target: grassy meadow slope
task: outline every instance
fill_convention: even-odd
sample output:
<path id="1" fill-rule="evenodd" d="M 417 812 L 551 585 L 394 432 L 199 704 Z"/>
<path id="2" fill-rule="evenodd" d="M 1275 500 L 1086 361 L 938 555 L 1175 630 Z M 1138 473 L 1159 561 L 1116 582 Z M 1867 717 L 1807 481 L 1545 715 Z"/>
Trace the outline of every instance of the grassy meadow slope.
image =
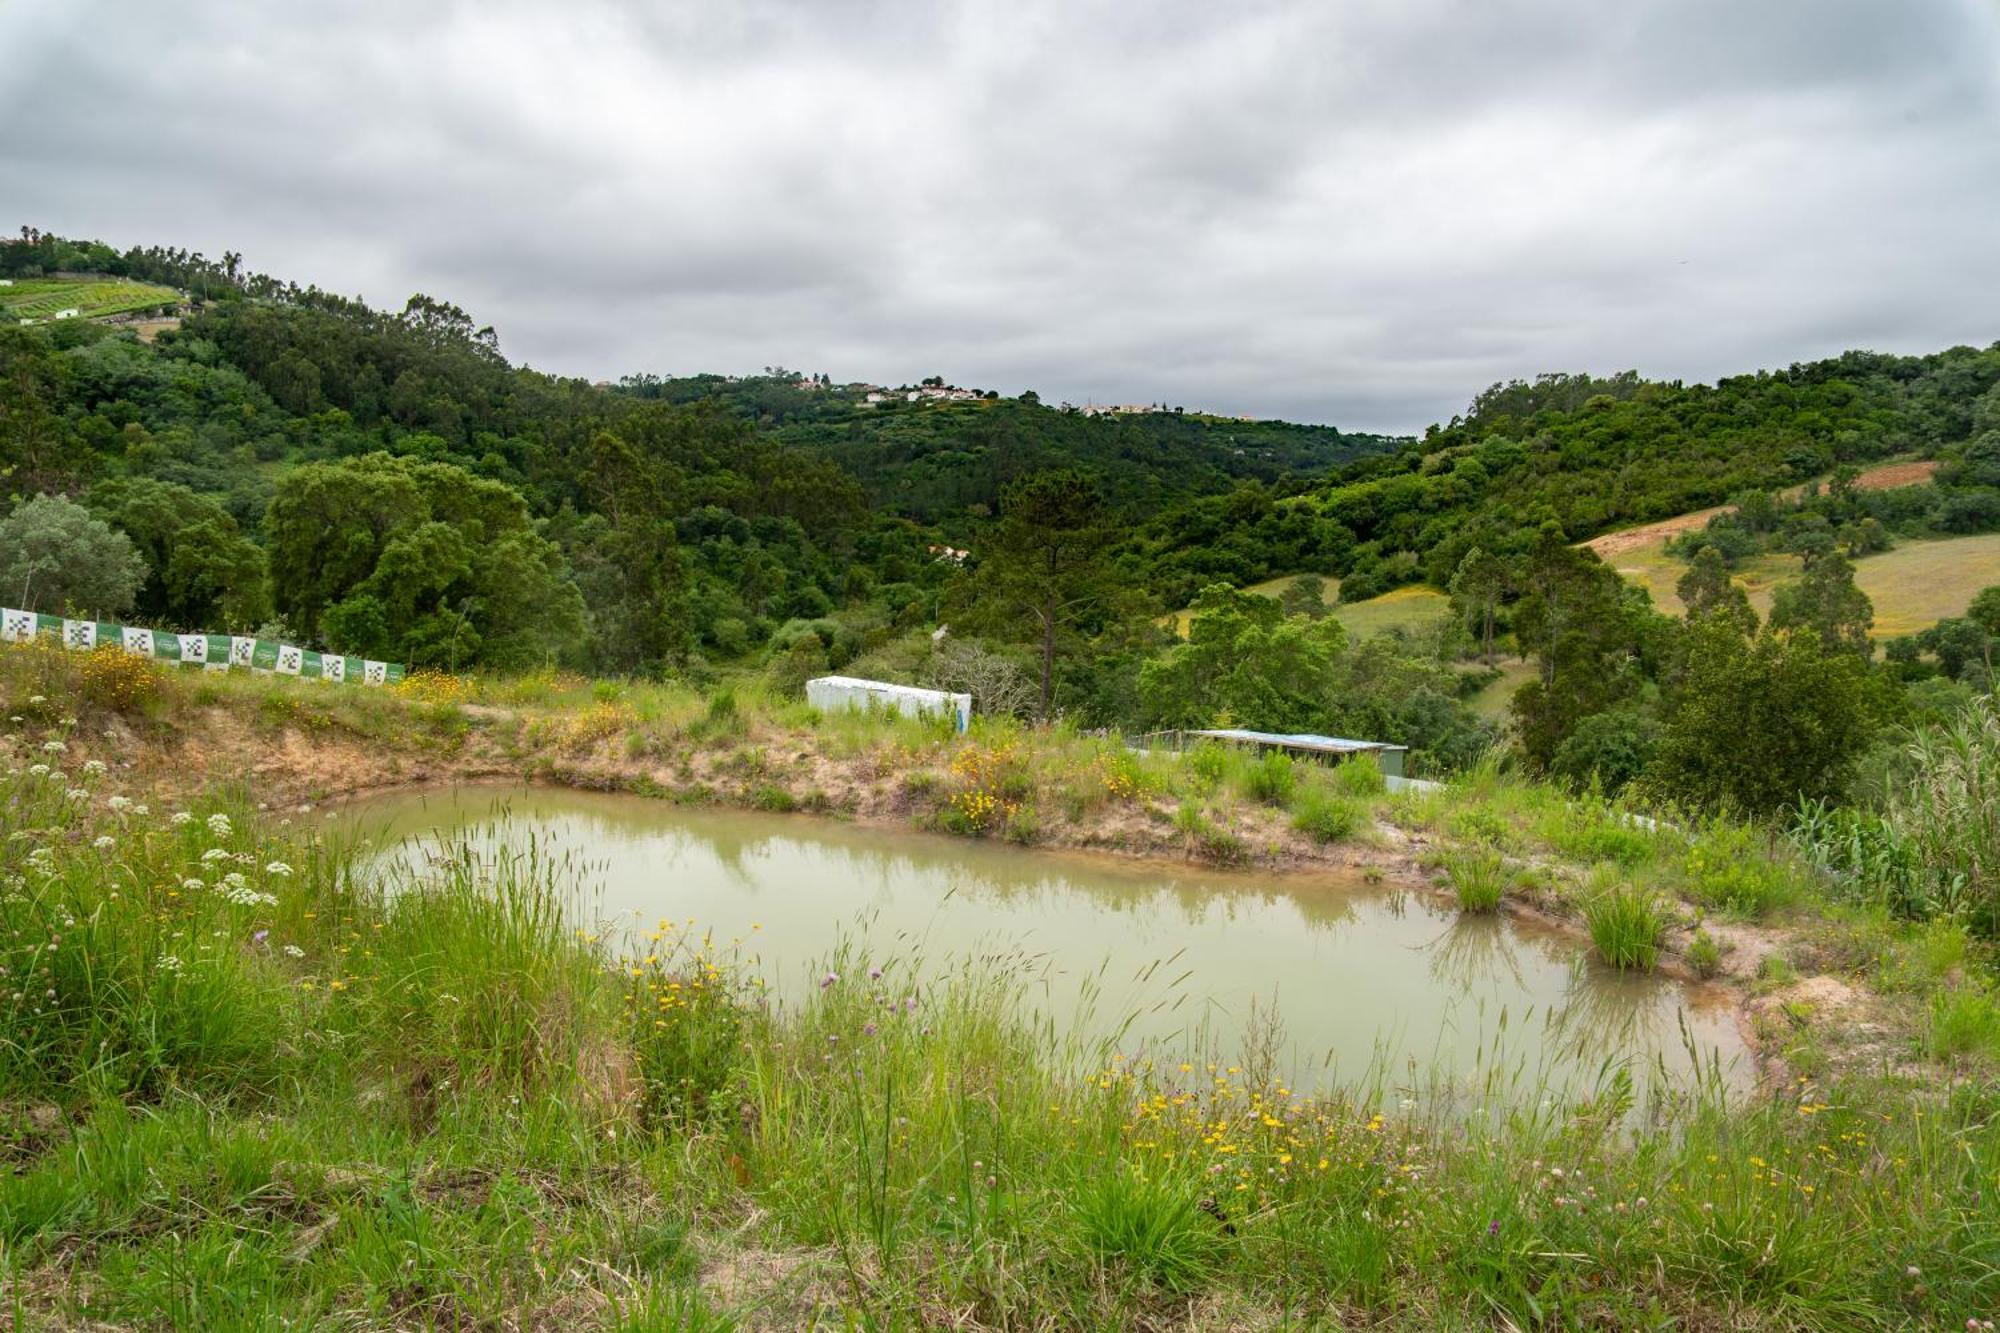
<path id="1" fill-rule="evenodd" d="M 1869 596 L 1875 607 L 1874 637 L 1880 639 L 1912 634 L 1946 618 L 1963 614 L 1974 595 L 2000 579 L 2000 534 L 1987 533 L 1955 538 L 1903 541 L 1889 551 L 1862 557 L 1854 561 L 1856 585 Z M 1622 575 L 1646 588 L 1658 606 L 1677 615 L 1682 608 L 1674 587 L 1688 566 L 1665 550 L 1665 538 L 1658 539 L 1605 557 Z M 1768 613 L 1775 586 L 1800 575 L 1798 556 L 1770 554 L 1743 561 L 1734 572 L 1760 614 Z"/>
<path id="2" fill-rule="evenodd" d="M 1324 580 L 1328 612 L 1343 623 L 1351 636 L 1360 637 L 1392 629 L 1414 629 L 1449 609 L 1449 599 L 1435 590 L 1421 585 L 1412 585 L 1357 603 L 1337 601 L 1339 580 L 1322 576 Z M 1250 585 L 1242 591 L 1276 599 L 1296 575 L 1287 574 Z M 1176 633 L 1186 636 L 1192 615 L 1192 608 L 1183 608 L 1173 615 Z"/>

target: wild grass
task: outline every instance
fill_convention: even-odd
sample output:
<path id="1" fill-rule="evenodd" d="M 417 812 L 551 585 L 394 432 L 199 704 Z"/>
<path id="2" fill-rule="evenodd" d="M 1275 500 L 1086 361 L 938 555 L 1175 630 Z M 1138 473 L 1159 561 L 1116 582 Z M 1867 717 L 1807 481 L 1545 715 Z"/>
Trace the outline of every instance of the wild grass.
<path id="1" fill-rule="evenodd" d="M 1243 777 L 1244 791 L 1250 799 L 1264 804 L 1283 806 L 1289 804 L 1298 785 L 1293 761 L 1288 754 L 1278 751 L 1269 751 L 1249 763 Z"/>
<path id="2" fill-rule="evenodd" d="M 1625 879 L 1615 865 L 1607 864 L 1594 871 L 1582 901 L 1582 915 L 1596 951 L 1605 962 L 1621 970 L 1653 971 L 1658 965 L 1666 926 L 1665 907 L 1652 889 Z"/>
<path id="3" fill-rule="evenodd" d="M 1496 851 L 1470 850 L 1445 854 L 1442 864 L 1461 910 L 1470 913 L 1486 913 L 1497 910 L 1504 895 L 1506 876 L 1505 861 Z"/>
<path id="4" fill-rule="evenodd" d="M 1367 809 L 1358 799 L 1315 788 L 1305 788 L 1298 793 L 1293 804 L 1292 827 L 1305 834 L 1316 843 L 1324 845 L 1344 840 L 1354 835 L 1363 825 L 1367 817 Z"/>
<path id="5" fill-rule="evenodd" d="M 1535 831 L 1552 851 L 1573 862 L 1583 864 L 1610 862 L 1629 870 L 1651 861 L 1658 852 L 1659 835 L 1633 814 L 1599 797 L 1587 795 L 1579 798 L 1551 800 L 1535 817 Z"/>
<path id="6" fill-rule="evenodd" d="M 1711 978 L 1720 972 L 1723 960 L 1720 943 L 1705 929 L 1697 929 L 1690 939 L 1686 952 L 1688 967 L 1700 978 Z"/>
<path id="7" fill-rule="evenodd" d="M 1367 759 L 1355 759 L 1337 764 L 1330 770 L 1331 787 L 1337 792 L 1357 798 L 1372 798 L 1381 796 L 1386 790 L 1386 779 L 1379 765 Z"/>
<path id="8" fill-rule="evenodd" d="M 1036 980 L 1006 962 L 829 954 L 827 988 L 782 1005 L 693 931 L 597 931 L 576 896 L 585 871 L 529 848 L 482 858 L 445 843 L 402 878 L 226 793 L 175 806 L 110 790 L 120 775 L 83 766 L 84 733 L 167 731 L 218 705 L 268 727 L 440 750 L 509 723 L 480 709 L 619 714 L 610 743 L 645 738 L 649 762 L 699 749 L 723 799 L 776 801 L 801 738 L 870 772 L 919 816 L 975 790 L 1018 809 L 978 833 L 1031 839 L 1061 814 L 1151 810 L 1201 860 L 1248 859 L 1250 757 L 1218 748 L 1150 757 L 1064 730 L 981 723 L 963 738 L 913 719 L 816 714 L 750 680 L 724 695 L 634 681 L 603 689 L 560 675 L 469 682 L 461 698 L 428 701 L 277 679 L 164 672 L 130 691 L 85 692 L 85 655 L 0 652 L 8 731 L 0 803 L 0 1282 L 26 1326 L 687 1326 L 923 1325 L 949 1310 L 985 1326 L 1319 1325 L 1953 1327 L 1992 1309 L 1993 1181 L 2000 1168 L 2000 1020 L 1977 894 L 1923 881 L 1930 921 L 1904 926 L 1886 901 L 1727 823 L 1651 828 L 1609 802 L 1571 799 L 1489 762 L 1442 792 L 1385 796 L 1373 765 L 1296 766 L 1291 819 L 1313 839 L 1384 810 L 1455 858 L 1532 861 L 1548 898 L 1571 892 L 1602 956 L 1628 969 L 1656 966 L 1675 898 L 1744 917 L 1824 910 L 1848 970 L 1909 1001 L 1908 1058 L 1937 1062 L 1917 1087 L 1857 1072 L 1726 1105 L 1707 1087 L 1635 1109 L 1608 1065 L 1601 1096 L 1534 1098 L 1467 1120 L 1462 1100 L 1373 1086 L 1306 1092 L 1228 1063 L 1083 1045 L 1036 1017 Z M 1978 868 L 1984 738 L 1934 749 L 1923 814 L 1899 814 L 1898 835 Z M 1775 958 L 1766 982 L 1789 986 L 1799 972 Z M 1577 857 L 1605 863 L 1573 890 Z"/>
<path id="9" fill-rule="evenodd" d="M 1753 919 L 1764 919 L 1784 909 L 1797 907 L 1811 899 L 1814 891 L 1805 875 L 1778 850 L 1770 833 L 1717 817 L 1706 822 L 1690 840 L 1683 867 L 1685 892 L 1694 903 Z"/>
<path id="10" fill-rule="evenodd" d="M 1304 1090 L 1231 1063 L 1087 1044 L 1035 1017 L 1033 972 L 1021 959 L 935 959 L 831 945 L 821 986 L 778 1005 L 735 958 L 683 923 L 634 932 L 593 927 L 581 868 L 532 847 L 479 858 L 446 841 L 400 871 L 239 802 L 202 802 L 184 812 L 110 803 L 103 782 L 56 750 L 0 780 L 0 950 L 11 986 L 0 999 L 0 1251 L 12 1309 L 29 1324 L 170 1327 L 576 1325 L 580 1327 L 921 1326 L 941 1310 L 974 1311 L 981 1326 L 1128 1327 L 1182 1322 L 1641 1325 L 1954 1326 L 1990 1307 L 1990 1258 L 2000 1243 L 1990 1184 L 2000 1160 L 2000 1093 L 1979 1075 L 1991 1001 L 1939 1003 L 1934 1042 L 1967 1072 L 1914 1116 L 1898 1086 L 1864 1079 L 1731 1104 L 1707 1084 L 1657 1106 L 1651 1133 L 1622 1133 L 1605 1097 L 1557 1098 L 1489 1118 L 1383 1088 Z M 1922 965 L 1957 966 L 1963 938 L 1927 946 Z"/>
<path id="11" fill-rule="evenodd" d="M 1976 1056 L 1990 1062 L 2000 1060 L 2000 996 L 1990 986 L 1975 984 L 1947 988 L 1933 994 L 1930 1001 L 1928 1043 L 1930 1053 L 1937 1058 Z"/>
<path id="12" fill-rule="evenodd" d="M 1944 618 L 1963 615 L 1972 598 L 1987 582 L 2000 557 L 2000 534 L 1987 533 L 1942 539 L 1899 541 L 1893 549 L 1855 561 L 1855 583 L 1880 609 L 1873 631 L 1877 640 L 1916 633 Z M 1676 588 L 1688 565 L 1666 552 L 1664 538 L 1636 550 L 1620 552 L 1613 560 L 1623 574 L 1646 587 L 1662 610 L 1675 615 L 1682 611 Z M 1777 586 L 1799 576 L 1800 557 L 1773 553 L 1746 559 L 1735 572 L 1761 617 L 1768 615 Z"/>
<path id="13" fill-rule="evenodd" d="M 1218 822 L 1196 800 L 1189 799 L 1181 801 L 1174 818 L 1174 826 L 1183 839 L 1188 855 L 1192 858 L 1223 866 L 1242 865 L 1250 859 L 1251 853 L 1249 846 L 1238 834 Z"/>

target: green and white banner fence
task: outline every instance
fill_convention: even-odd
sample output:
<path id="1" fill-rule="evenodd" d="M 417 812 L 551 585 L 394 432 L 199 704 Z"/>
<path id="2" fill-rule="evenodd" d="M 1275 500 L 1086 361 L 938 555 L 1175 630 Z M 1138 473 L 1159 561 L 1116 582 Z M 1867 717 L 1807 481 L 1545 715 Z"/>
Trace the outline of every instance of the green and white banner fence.
<path id="1" fill-rule="evenodd" d="M 234 668 L 332 681 L 357 681 L 371 685 L 395 684 L 405 677 L 404 665 L 335 654 L 324 654 L 297 646 L 248 636 L 208 634 L 178 634 L 90 620 L 70 619 L 15 609 L 0 609 L 0 641 L 23 642 L 44 635 L 57 638 L 67 649 L 90 650 L 101 646 L 118 647 L 134 655 L 224 671 Z"/>

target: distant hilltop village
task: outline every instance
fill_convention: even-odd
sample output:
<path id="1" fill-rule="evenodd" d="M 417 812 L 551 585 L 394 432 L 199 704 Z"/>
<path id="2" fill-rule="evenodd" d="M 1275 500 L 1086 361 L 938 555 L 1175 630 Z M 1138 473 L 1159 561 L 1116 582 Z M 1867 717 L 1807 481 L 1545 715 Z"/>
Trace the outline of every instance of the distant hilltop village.
<path id="1" fill-rule="evenodd" d="M 931 376 L 914 385 L 890 386 L 866 382 L 835 383 L 827 374 L 801 374 L 772 367 L 760 375 L 701 374 L 681 380 L 665 380 L 653 375 L 630 375 L 616 382 L 598 379 L 597 386 L 645 392 L 664 384 L 724 386 L 771 385 L 803 393 L 822 394 L 866 408 L 905 404 L 965 403 L 1000 400 L 1001 393 L 947 383 L 939 376 Z M 1214 420 L 1260 421 L 1255 415 L 1209 413 L 1161 403 L 1075 403 L 1063 400 L 1053 410 L 1093 417 L 1163 414 L 1188 415 Z M 1019 395 L 1023 401 L 1039 403 L 1042 399 L 1031 390 Z"/>

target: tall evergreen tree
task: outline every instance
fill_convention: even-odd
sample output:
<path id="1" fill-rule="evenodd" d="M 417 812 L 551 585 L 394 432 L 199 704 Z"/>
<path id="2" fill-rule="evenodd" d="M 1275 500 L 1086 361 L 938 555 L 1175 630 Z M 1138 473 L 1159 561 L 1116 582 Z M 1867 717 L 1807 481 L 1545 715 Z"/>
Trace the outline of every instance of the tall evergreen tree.
<path id="1" fill-rule="evenodd" d="M 1002 495 L 1002 512 L 986 550 L 979 552 L 976 597 L 980 615 L 992 624 L 1009 625 L 1036 644 L 1039 657 L 1039 716 L 1050 717 L 1057 656 L 1072 629 L 1087 617 L 1104 609 L 1118 591 L 1108 551 L 1115 536 L 1102 486 L 1095 477 L 1071 468 L 1037 472 L 1010 485 Z"/>

